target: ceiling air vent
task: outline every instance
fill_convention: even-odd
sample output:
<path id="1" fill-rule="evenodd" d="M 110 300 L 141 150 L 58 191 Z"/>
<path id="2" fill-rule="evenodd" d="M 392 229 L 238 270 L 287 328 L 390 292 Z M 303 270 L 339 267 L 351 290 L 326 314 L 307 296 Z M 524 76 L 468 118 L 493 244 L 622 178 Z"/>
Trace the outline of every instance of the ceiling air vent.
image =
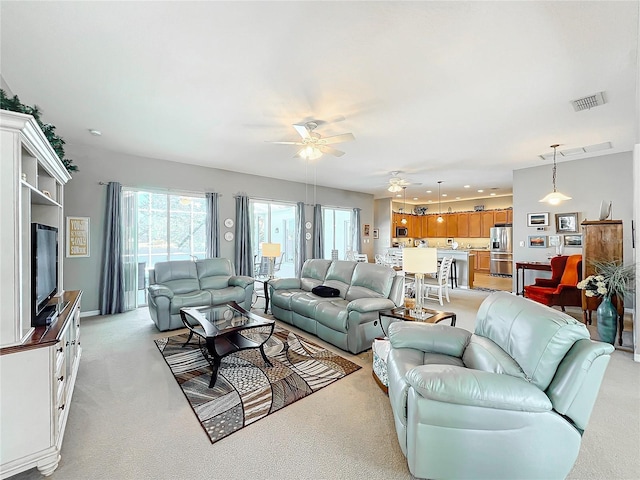
<path id="1" fill-rule="evenodd" d="M 603 105 L 605 102 L 604 96 L 604 92 L 598 92 L 598 93 L 588 96 L 571 101 L 572 106 L 576 112 L 590 109 L 597 106 Z"/>

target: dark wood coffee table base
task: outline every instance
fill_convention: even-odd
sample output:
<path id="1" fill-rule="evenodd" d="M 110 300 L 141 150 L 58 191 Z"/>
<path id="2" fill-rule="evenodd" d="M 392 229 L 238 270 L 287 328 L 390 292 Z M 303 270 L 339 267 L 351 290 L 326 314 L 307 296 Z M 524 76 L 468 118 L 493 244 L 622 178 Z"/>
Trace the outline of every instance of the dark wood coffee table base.
<path id="1" fill-rule="evenodd" d="M 212 367 L 212 373 L 209 388 L 213 387 L 216 382 L 221 361 L 224 357 L 242 350 L 253 348 L 258 348 L 266 365 L 273 366 L 264 352 L 264 345 L 273 333 L 275 322 L 247 311 L 233 301 L 226 305 L 233 314 L 242 316 L 244 321 L 228 323 L 228 319 L 216 319 L 212 322 L 206 315 L 211 313 L 215 308 L 220 309 L 220 306 L 200 308 L 182 308 L 180 312 L 183 323 L 189 330 L 189 336 L 185 344 L 189 343 L 194 334 L 204 341 L 204 345 L 201 349 L 204 356 Z M 261 327 L 266 327 L 270 329 L 268 334 L 264 334 L 260 342 L 243 336 L 241 332 Z M 192 326 L 188 319 L 195 320 L 203 330 Z"/>

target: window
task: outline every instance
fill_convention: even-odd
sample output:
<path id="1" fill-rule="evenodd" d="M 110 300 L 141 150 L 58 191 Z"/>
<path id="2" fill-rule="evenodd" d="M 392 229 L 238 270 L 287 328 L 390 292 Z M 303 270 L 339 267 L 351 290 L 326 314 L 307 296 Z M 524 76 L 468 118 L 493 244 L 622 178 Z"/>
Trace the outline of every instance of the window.
<path id="1" fill-rule="evenodd" d="M 128 303 L 133 307 L 146 304 L 145 288 L 148 282 L 148 270 L 158 262 L 173 260 L 187 260 L 206 257 L 206 198 L 189 195 L 172 194 L 129 190 L 124 189 L 123 195 L 124 241 L 125 290 L 130 298 Z M 133 305 L 133 295 L 137 299 Z"/>
<path id="2" fill-rule="evenodd" d="M 352 221 L 352 211 L 348 209 L 333 208 L 323 207 L 323 232 L 324 248 L 323 257 L 326 259 L 332 259 L 332 250 L 337 250 L 339 259 L 345 259 L 348 251 L 352 250 L 352 231 L 351 227 Z"/>
<path id="3" fill-rule="evenodd" d="M 251 237 L 253 252 L 256 263 L 260 263 L 262 243 L 277 243 L 281 244 L 282 262 L 275 274 L 280 277 L 295 277 L 294 263 L 295 259 L 296 206 L 292 204 L 254 200 L 250 200 L 251 222 Z M 276 258 L 276 267 L 279 262 Z"/>

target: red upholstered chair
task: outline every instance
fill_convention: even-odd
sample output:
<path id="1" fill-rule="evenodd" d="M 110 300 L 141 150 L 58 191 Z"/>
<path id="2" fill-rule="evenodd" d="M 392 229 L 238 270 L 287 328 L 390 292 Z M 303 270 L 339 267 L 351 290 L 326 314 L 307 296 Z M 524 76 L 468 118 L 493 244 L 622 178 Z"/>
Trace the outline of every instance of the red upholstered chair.
<path id="1" fill-rule="evenodd" d="M 582 264 L 582 255 L 572 255 L 570 256 L 558 256 L 551 259 L 552 277 L 551 279 L 536 278 L 535 283 L 524 287 L 526 297 L 548 306 L 553 306 L 557 305 L 561 307 L 562 311 L 565 311 L 565 306 L 581 306 L 581 292 L 577 287 L 577 283 L 581 280 Z"/>

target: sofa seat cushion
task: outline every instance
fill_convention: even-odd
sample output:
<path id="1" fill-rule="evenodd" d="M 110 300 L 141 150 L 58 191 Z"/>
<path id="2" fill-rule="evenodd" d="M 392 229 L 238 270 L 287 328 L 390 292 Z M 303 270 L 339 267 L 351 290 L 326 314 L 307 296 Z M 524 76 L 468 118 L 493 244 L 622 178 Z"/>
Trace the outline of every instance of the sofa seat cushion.
<path id="1" fill-rule="evenodd" d="M 202 291 L 198 290 L 190 293 L 175 294 L 171 302 L 170 309 L 170 314 L 178 314 L 181 308 L 190 307 L 207 306 L 211 304 L 211 294 L 207 291 Z"/>
<path id="2" fill-rule="evenodd" d="M 337 331 L 345 333 L 347 332 L 347 325 L 348 313 L 347 306 L 349 302 L 343 299 L 333 299 L 329 302 L 324 302 L 318 305 L 315 318 L 320 324 Z"/>
<path id="3" fill-rule="evenodd" d="M 303 290 L 295 289 L 289 290 L 271 290 L 271 299 L 270 297 L 271 304 L 286 310 L 292 310 L 291 301 L 293 297 L 299 294 L 303 294 Z"/>
<path id="4" fill-rule="evenodd" d="M 291 300 L 291 309 L 296 313 L 309 318 L 315 319 L 316 310 L 319 304 L 332 301 L 332 299 L 319 297 L 309 292 L 296 294 Z"/>
<path id="5" fill-rule="evenodd" d="M 217 305 L 235 301 L 236 302 L 240 303 L 245 300 L 245 291 L 242 287 L 236 286 L 231 286 L 217 289 L 205 290 L 210 293 L 211 297 L 211 305 Z"/>

